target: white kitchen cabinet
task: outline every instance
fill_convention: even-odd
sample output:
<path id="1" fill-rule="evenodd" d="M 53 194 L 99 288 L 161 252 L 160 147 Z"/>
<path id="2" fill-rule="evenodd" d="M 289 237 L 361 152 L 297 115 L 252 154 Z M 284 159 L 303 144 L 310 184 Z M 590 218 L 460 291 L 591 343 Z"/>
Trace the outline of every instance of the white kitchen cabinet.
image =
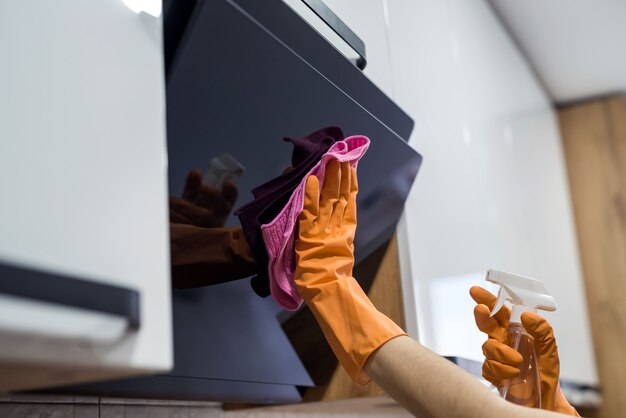
<path id="1" fill-rule="evenodd" d="M 167 212 L 167 159 L 165 143 L 164 80 L 160 8 L 146 7 L 152 15 L 138 10 L 130 0 L 0 1 L 0 238 L 0 391 L 41 387 L 168 370 L 172 365 L 171 309 Z"/>

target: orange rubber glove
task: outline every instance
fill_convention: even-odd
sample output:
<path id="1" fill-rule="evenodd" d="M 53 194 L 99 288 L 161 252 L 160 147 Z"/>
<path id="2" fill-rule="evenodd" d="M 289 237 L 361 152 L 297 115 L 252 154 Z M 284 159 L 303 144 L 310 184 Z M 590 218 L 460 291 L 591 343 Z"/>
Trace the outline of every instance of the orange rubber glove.
<path id="1" fill-rule="evenodd" d="M 486 358 L 483 367 L 483 377 L 497 387 L 501 386 L 504 380 L 517 376 L 520 372 L 519 367 L 522 362 L 522 356 L 515 350 L 504 343 L 507 327 L 509 323 L 510 311 L 507 307 L 503 307 L 497 314 L 491 317 L 490 312 L 496 301 L 496 297 L 486 290 L 478 286 L 473 286 L 470 290 L 471 296 L 477 304 L 474 310 L 475 321 L 479 329 L 488 335 L 488 339 L 483 345 L 483 352 Z M 553 411 L 573 416 L 579 416 L 577 412 L 568 402 L 562 392 L 559 382 L 560 364 L 557 346 L 553 330 L 545 318 L 532 312 L 524 312 L 521 317 L 523 326 L 533 338 L 538 361 L 542 409 Z"/>
<path id="2" fill-rule="evenodd" d="M 357 224 L 356 217 L 356 195 L 358 191 L 356 172 L 349 164 L 332 161 L 327 166 L 321 194 L 318 179 L 311 175 L 306 182 L 303 210 L 299 218 L 299 236 L 296 242 L 296 266 L 294 281 L 299 292 L 315 316 L 328 342 L 340 363 L 357 384 L 362 385 L 371 380 L 362 370 L 369 356 L 390 339 L 406 334 L 402 329 L 375 308 L 352 275 L 354 261 L 353 244 Z"/>

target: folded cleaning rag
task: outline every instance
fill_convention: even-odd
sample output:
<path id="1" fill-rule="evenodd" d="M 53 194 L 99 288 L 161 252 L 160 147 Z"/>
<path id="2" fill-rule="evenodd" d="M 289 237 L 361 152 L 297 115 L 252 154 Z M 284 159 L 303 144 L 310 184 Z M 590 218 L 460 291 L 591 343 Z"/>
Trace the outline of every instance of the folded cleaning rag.
<path id="1" fill-rule="evenodd" d="M 295 247 L 296 229 L 298 218 L 303 209 L 304 191 L 307 178 L 312 174 L 319 178 L 320 188 L 323 184 L 326 165 L 333 159 L 342 162 L 350 162 L 352 166 L 356 168 L 359 161 L 369 147 L 370 141 L 367 137 L 358 135 L 349 137 L 333 144 L 327 152 L 321 158 L 320 162 L 313 167 L 305 176 L 293 193 L 287 204 L 274 220 L 261 226 L 262 237 L 269 256 L 269 264 L 268 269 L 271 294 L 275 301 L 283 308 L 289 310 L 296 310 L 302 305 L 302 300 L 293 282 L 293 276 L 295 269 Z"/>
<path id="2" fill-rule="evenodd" d="M 335 142 L 343 139 L 343 133 L 339 127 L 327 127 L 314 132 L 302 138 L 284 138 L 284 140 L 293 143 L 292 169 L 273 179 L 253 189 L 254 200 L 237 209 L 234 213 L 239 219 L 247 241 L 253 253 L 257 268 L 257 275 L 251 279 L 251 285 L 256 294 L 262 297 L 270 296 L 270 290 L 268 270 L 269 257 L 261 233 L 261 224 L 270 222 L 279 214 L 291 197 L 294 191 L 299 185 L 303 177 L 319 162 L 321 158 Z"/>

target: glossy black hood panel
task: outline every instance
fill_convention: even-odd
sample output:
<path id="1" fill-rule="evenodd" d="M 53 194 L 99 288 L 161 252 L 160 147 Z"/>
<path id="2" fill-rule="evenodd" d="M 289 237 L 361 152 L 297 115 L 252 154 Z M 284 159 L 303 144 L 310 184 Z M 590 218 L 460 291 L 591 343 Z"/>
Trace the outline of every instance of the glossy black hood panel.
<path id="1" fill-rule="evenodd" d="M 318 45 L 311 45 L 304 51 L 327 52 L 327 63 L 337 62 L 332 74 L 324 74 L 265 27 L 251 18 L 232 2 L 206 1 L 198 6 L 192 28 L 183 39 L 169 76 L 167 90 L 168 119 L 168 142 L 171 194 L 181 193 L 186 173 L 194 167 L 203 168 L 211 158 L 226 153 L 235 157 L 247 170 L 237 182 L 240 192 L 238 206 L 253 198 L 249 190 L 278 175 L 291 163 L 291 146 L 281 139 L 286 136 L 300 137 L 326 126 L 339 126 L 346 135 L 363 134 L 371 139 L 371 147 L 359 165 L 359 222 L 357 236 L 357 257 L 362 258 L 383 241 L 376 239 L 397 222 L 410 187 L 421 162 L 421 157 L 404 140 L 353 97 L 329 80 L 344 77 L 359 85 L 360 97 L 376 98 L 376 107 L 397 115 L 398 119 L 411 120 L 355 67 L 306 24 L 280 0 L 249 3 L 270 5 L 282 11 L 285 22 L 297 22 L 301 31 L 308 29 L 308 34 Z M 227 225 L 238 225 L 237 219 L 232 215 Z M 288 43 L 296 45 L 292 38 Z"/>

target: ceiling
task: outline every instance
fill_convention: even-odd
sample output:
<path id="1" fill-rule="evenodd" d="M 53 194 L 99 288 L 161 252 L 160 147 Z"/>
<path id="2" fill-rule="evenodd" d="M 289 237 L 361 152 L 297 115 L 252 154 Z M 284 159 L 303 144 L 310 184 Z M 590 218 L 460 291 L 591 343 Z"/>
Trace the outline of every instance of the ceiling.
<path id="1" fill-rule="evenodd" d="M 488 0 L 525 54 L 554 101 L 558 103 L 569 102 L 620 91 L 626 91 L 626 1 L 616 0 L 593 1 L 589 0 Z"/>

